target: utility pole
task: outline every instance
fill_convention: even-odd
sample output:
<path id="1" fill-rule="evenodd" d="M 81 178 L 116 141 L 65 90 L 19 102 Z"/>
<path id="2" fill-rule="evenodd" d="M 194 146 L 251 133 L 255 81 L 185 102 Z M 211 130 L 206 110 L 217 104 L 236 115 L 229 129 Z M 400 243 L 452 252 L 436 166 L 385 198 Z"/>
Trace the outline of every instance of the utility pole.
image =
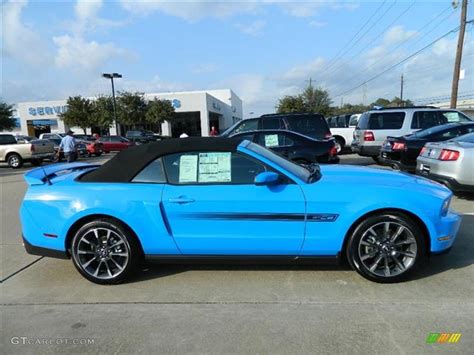
<path id="1" fill-rule="evenodd" d="M 401 75 L 401 79 L 400 96 L 400 104 L 402 107 L 405 106 L 403 101 L 403 97 L 404 81 L 404 77 L 402 73 Z"/>
<path id="2" fill-rule="evenodd" d="M 460 70 L 461 64 L 464 39 L 466 23 L 467 11 L 467 0 L 462 0 L 461 16 L 460 21 L 460 26 L 458 40 L 454 70 L 452 83 L 452 87 L 450 107 L 455 109 L 457 105 L 457 100 L 459 84 Z"/>
<path id="3" fill-rule="evenodd" d="M 112 91 L 113 105 L 114 124 L 115 124 L 117 135 L 121 135 L 121 128 L 119 124 L 117 123 L 116 106 L 115 90 L 114 85 L 114 78 L 122 78 L 122 75 L 118 73 L 103 73 L 102 76 L 103 77 L 111 80 Z"/>
<path id="4" fill-rule="evenodd" d="M 305 80 L 305 82 L 309 82 L 309 87 L 312 88 L 312 84 L 313 80 L 312 78 L 309 78 L 309 80 Z"/>

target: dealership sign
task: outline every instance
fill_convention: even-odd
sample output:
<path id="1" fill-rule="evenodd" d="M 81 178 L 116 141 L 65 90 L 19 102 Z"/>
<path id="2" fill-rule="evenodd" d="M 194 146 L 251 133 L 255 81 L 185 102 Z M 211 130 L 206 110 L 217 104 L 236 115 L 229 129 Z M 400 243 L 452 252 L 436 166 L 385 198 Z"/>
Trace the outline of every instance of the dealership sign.
<path id="1" fill-rule="evenodd" d="M 68 107 L 67 105 L 63 105 L 59 106 L 46 106 L 32 107 L 28 108 L 28 114 L 32 116 L 34 116 L 41 115 L 39 116 L 48 115 L 58 115 L 67 111 Z"/>

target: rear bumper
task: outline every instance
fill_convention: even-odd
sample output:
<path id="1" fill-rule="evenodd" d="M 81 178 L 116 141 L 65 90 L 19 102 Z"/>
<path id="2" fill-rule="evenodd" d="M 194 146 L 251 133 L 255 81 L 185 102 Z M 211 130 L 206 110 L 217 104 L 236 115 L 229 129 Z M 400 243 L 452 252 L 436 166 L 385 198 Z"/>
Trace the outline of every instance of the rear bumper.
<path id="1" fill-rule="evenodd" d="M 451 190 L 454 192 L 474 192 L 474 185 L 467 185 L 459 183 L 455 178 L 439 175 L 431 173 L 427 173 L 417 169 L 416 173 L 421 176 L 425 177 L 438 182 L 446 186 Z"/>
<path id="2" fill-rule="evenodd" d="M 69 259 L 69 255 L 64 251 L 63 251 L 35 246 L 28 242 L 24 236 L 22 235 L 23 244 L 25 249 L 28 254 L 42 256 L 57 258 L 64 259 Z"/>
<path id="3" fill-rule="evenodd" d="M 390 166 L 395 167 L 400 170 L 412 172 L 416 172 L 416 163 L 414 164 L 405 164 L 398 160 L 394 160 L 389 157 L 389 156 L 385 155 L 385 157 L 382 152 L 379 156 L 379 160 L 382 165 Z"/>
<path id="4" fill-rule="evenodd" d="M 352 144 L 351 147 L 352 151 L 357 154 L 361 156 L 375 157 L 379 155 L 381 147 L 382 146 L 376 145 L 366 146 L 358 144 Z"/>

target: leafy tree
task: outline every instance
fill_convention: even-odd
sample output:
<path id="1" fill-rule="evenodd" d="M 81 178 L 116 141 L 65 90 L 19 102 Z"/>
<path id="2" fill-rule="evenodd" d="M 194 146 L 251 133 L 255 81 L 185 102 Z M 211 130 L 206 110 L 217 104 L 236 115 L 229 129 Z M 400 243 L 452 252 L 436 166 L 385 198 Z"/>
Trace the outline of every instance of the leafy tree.
<path id="1" fill-rule="evenodd" d="M 90 127 L 94 124 L 93 117 L 93 105 L 90 99 L 84 98 L 80 96 L 73 97 L 69 97 L 67 101 L 67 105 L 68 107 L 67 111 L 60 114 L 59 118 L 63 120 L 65 124 L 72 127 L 75 126 L 80 127 L 86 134 L 86 129 Z"/>
<path id="2" fill-rule="evenodd" d="M 306 108 L 305 104 L 301 95 L 296 95 L 298 96 L 286 96 L 279 100 L 276 106 L 276 109 L 278 113 L 285 113 L 302 112 L 306 112 Z"/>
<path id="3" fill-rule="evenodd" d="M 343 115 L 348 114 L 361 113 L 366 111 L 370 109 L 370 106 L 368 106 L 361 104 L 351 105 L 353 104 L 345 104 L 341 107 L 332 107 L 331 114 L 329 115 Z"/>
<path id="4" fill-rule="evenodd" d="M 165 121 L 170 121 L 173 117 L 175 112 L 174 108 L 169 100 L 162 100 L 155 98 L 152 100 L 147 102 L 147 108 L 145 116 L 147 122 L 150 123 L 159 125 Z"/>
<path id="5" fill-rule="evenodd" d="M 109 128 L 113 123 L 114 119 L 113 110 L 113 100 L 111 96 L 101 96 L 93 101 L 93 107 L 92 120 L 94 123 L 94 125 L 105 128 Z"/>
<path id="6" fill-rule="evenodd" d="M 117 119 L 120 123 L 125 124 L 133 125 L 146 122 L 147 104 L 144 97 L 144 93 L 137 92 L 133 93 L 131 92 L 120 92 L 117 98 L 117 103 L 116 107 L 117 113 Z"/>
<path id="7" fill-rule="evenodd" d="M 14 113 L 13 106 L 8 104 L 4 102 L 0 102 L 0 131 L 4 130 L 8 130 L 9 131 L 16 127 L 16 121 L 13 116 L 14 116 Z"/>
<path id="8" fill-rule="evenodd" d="M 314 88 L 313 86 L 309 85 L 302 94 L 303 101 L 306 107 L 306 112 L 319 113 L 325 115 L 330 114 L 332 101 L 329 96 L 329 93 L 325 90 L 321 88 Z"/>
<path id="9" fill-rule="evenodd" d="M 327 116 L 331 111 L 331 104 L 332 102 L 327 91 L 321 88 L 315 88 L 310 85 L 299 95 L 290 96 L 286 96 L 278 101 L 276 108 L 278 113 L 300 112 L 313 113 L 320 113 Z"/>
<path id="10" fill-rule="evenodd" d="M 370 107 L 379 106 L 384 107 L 388 107 L 390 104 L 390 100 L 383 98 L 378 98 L 376 101 L 370 104 Z"/>
<path id="11" fill-rule="evenodd" d="M 401 107 L 412 106 L 414 105 L 412 101 L 408 99 L 406 100 L 402 100 L 398 97 L 394 97 L 391 101 L 390 103 L 390 107 Z"/>

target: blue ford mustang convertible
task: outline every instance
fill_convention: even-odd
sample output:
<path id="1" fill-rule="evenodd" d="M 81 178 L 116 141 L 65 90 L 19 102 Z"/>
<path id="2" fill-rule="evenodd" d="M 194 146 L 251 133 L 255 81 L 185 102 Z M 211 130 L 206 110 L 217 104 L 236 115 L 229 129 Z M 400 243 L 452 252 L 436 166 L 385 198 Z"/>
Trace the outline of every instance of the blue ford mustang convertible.
<path id="1" fill-rule="evenodd" d="M 29 187 L 21 207 L 22 234 L 26 250 L 31 254 L 70 258 L 79 272 L 90 281 L 102 284 L 118 283 L 130 277 L 148 258 L 162 261 L 210 258 L 310 260 L 346 260 L 362 276 L 375 282 L 397 282 L 413 272 L 427 256 L 449 250 L 453 243 L 460 224 L 460 217 L 448 208 L 452 194 L 447 188 L 422 178 L 384 170 L 345 166 L 300 166 L 254 143 L 224 138 L 187 138 L 168 140 L 141 145 L 122 152 L 102 166 L 77 163 L 52 165 L 30 171 L 24 175 Z"/>

